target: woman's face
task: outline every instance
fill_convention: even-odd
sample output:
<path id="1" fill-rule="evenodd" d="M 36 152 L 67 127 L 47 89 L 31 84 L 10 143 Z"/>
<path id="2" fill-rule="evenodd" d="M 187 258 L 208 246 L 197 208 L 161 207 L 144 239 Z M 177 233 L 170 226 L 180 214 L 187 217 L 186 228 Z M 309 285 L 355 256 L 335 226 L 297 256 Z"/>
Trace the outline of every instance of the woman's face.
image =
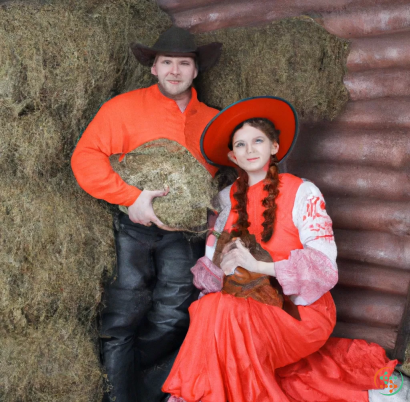
<path id="1" fill-rule="evenodd" d="M 248 173 L 254 173 L 267 172 L 271 156 L 276 154 L 279 149 L 278 143 L 272 141 L 260 130 L 249 125 L 246 124 L 234 134 L 232 146 L 234 147 L 229 156 L 236 164 Z"/>

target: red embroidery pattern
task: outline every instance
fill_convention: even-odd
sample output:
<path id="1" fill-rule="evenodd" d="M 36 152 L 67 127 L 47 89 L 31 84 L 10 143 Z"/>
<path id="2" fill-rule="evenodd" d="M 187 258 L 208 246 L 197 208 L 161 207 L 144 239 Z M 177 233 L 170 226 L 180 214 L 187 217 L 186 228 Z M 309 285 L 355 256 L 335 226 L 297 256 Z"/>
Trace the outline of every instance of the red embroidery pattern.
<path id="1" fill-rule="evenodd" d="M 316 196 L 309 199 L 308 200 L 306 209 L 306 213 L 303 217 L 304 223 L 309 217 L 309 221 L 312 222 L 309 226 L 309 230 L 317 233 L 315 240 L 323 238 L 329 241 L 333 241 L 334 239 L 332 227 L 332 222 L 330 218 L 327 214 L 325 210 L 325 203 L 321 197 Z"/>

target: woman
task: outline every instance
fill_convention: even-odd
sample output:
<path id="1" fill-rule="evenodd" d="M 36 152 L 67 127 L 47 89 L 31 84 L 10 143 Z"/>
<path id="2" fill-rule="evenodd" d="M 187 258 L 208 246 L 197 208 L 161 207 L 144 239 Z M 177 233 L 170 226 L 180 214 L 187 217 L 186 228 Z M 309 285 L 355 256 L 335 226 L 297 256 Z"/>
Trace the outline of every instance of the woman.
<path id="1" fill-rule="evenodd" d="M 244 100 L 232 105 L 221 112 L 212 120 L 203 133 L 201 147 L 207 161 L 219 165 L 237 165 L 240 175 L 229 191 L 229 201 L 225 201 L 226 208 L 216 222 L 216 229 L 253 234 L 264 249 L 268 251 L 274 262 L 258 262 L 238 239 L 236 248 L 224 253 L 221 264 L 223 273 L 230 276 L 239 265 L 251 272 L 275 276 L 282 287 L 284 295 L 296 303 L 300 319 L 294 318 L 281 308 L 219 292 L 208 293 L 206 286 L 200 289 L 206 294 L 190 306 L 191 325 L 171 372 L 162 389 L 188 402 L 343 401 L 368 401 L 367 389 L 374 388 L 373 377 L 377 370 L 387 365 L 392 371 L 397 361 L 389 362 L 382 348 L 374 344 L 330 337 L 336 321 L 335 305 L 329 291 L 337 283 L 336 251 L 330 219 L 326 212 L 323 196 L 315 185 L 289 174 L 278 174 L 278 161 L 284 158 L 294 143 L 297 131 L 297 116 L 292 106 L 283 99 L 271 97 L 259 97 Z M 218 269 L 210 262 L 215 246 L 215 238 L 209 237 L 206 256 L 194 270 L 198 284 L 204 265 L 218 277 Z"/>

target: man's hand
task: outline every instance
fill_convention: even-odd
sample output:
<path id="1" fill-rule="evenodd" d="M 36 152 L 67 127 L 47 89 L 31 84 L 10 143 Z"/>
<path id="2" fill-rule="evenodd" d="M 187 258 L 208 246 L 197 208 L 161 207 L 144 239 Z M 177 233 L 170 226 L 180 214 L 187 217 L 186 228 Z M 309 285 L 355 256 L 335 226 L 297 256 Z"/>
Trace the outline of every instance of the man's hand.
<path id="1" fill-rule="evenodd" d="M 163 190 L 154 190 L 156 191 L 143 190 L 137 199 L 132 205 L 128 207 L 128 211 L 129 217 L 132 222 L 141 224 L 146 226 L 150 226 L 153 223 L 159 227 L 167 229 L 167 228 L 158 218 L 155 214 L 153 209 L 152 202 L 154 198 L 159 197 L 166 196 L 169 192 L 169 187 Z"/>

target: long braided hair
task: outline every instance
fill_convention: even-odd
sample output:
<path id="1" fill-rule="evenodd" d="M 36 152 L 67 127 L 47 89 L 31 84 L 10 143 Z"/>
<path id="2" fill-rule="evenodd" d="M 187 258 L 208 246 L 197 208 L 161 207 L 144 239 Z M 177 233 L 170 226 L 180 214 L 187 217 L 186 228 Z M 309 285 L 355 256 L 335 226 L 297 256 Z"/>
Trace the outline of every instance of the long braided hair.
<path id="1" fill-rule="evenodd" d="M 277 206 L 275 201 L 279 192 L 278 187 L 279 183 L 278 168 L 278 160 L 275 154 L 271 158 L 265 181 L 264 189 L 269 194 L 262 200 L 262 204 L 265 208 L 263 214 L 264 220 L 263 224 L 262 241 L 266 242 L 270 240 L 273 234 L 275 223 Z M 249 234 L 248 229 L 250 225 L 247 209 L 248 175 L 244 170 L 238 167 L 239 176 L 237 182 L 237 190 L 234 195 L 238 205 L 233 209 L 238 212 L 238 218 L 234 225 L 236 230 L 243 234 Z M 261 131 L 273 142 L 279 143 L 279 136 L 280 132 L 271 121 L 265 118 L 251 118 L 240 123 L 232 132 L 228 146 L 230 150 L 233 150 L 233 138 L 236 132 L 246 124 Z"/>

